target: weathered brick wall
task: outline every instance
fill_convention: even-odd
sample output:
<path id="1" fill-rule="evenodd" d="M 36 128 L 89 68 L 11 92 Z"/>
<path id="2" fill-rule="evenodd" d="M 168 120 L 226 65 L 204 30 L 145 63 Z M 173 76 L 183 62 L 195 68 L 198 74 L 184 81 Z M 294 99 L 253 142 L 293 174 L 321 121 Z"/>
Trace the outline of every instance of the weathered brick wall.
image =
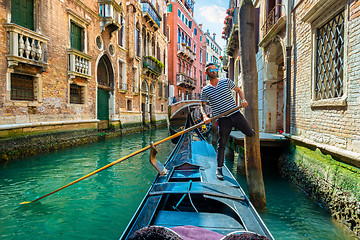
<path id="1" fill-rule="evenodd" d="M 293 59 L 291 89 L 291 106 L 292 110 L 291 129 L 293 134 L 321 143 L 358 153 L 360 152 L 360 91 L 359 69 L 358 65 L 359 61 L 358 57 L 360 49 L 358 38 L 358 32 L 360 20 L 359 16 L 359 1 L 350 1 L 350 5 L 344 5 L 345 8 L 349 7 L 348 33 L 348 37 L 345 36 L 345 43 L 348 47 L 348 51 L 344 53 L 344 57 L 347 58 L 347 72 L 345 72 L 344 83 L 347 106 L 343 107 L 311 107 L 311 102 L 313 94 L 312 85 L 312 59 L 314 46 L 312 46 L 312 31 L 311 24 L 301 20 L 303 17 L 317 1 L 313 0 L 308 0 L 300 3 L 293 12 L 292 21 L 292 31 Z"/>

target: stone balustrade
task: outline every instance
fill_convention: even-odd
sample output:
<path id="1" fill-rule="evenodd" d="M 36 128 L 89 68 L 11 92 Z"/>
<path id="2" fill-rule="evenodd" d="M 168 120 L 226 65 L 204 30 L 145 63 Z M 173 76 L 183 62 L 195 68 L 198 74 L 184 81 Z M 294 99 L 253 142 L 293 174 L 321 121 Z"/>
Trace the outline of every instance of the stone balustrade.
<path id="1" fill-rule="evenodd" d="M 9 51 L 7 55 L 8 63 L 8 67 L 17 66 L 19 62 L 32 65 L 36 65 L 41 67 L 45 70 L 47 66 L 47 58 L 46 60 L 47 52 L 47 43 L 49 40 L 49 38 L 31 30 L 25 28 L 13 23 L 9 23 L 4 25 L 8 36 L 8 46 Z"/>
<path id="2" fill-rule="evenodd" d="M 69 49 L 67 50 L 69 57 L 69 72 L 68 72 L 71 78 L 77 76 L 85 78 L 91 78 L 91 61 L 92 57 L 86 54 L 74 49 Z"/>

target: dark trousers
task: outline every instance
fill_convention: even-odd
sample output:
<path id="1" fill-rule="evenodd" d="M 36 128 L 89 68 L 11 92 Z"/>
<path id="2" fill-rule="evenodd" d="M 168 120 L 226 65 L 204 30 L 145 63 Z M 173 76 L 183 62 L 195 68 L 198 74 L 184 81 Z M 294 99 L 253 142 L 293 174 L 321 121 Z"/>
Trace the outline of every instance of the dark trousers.
<path id="1" fill-rule="evenodd" d="M 250 137 L 254 136 L 255 133 L 245 118 L 240 112 L 237 112 L 227 117 L 225 117 L 219 118 L 218 123 L 218 128 L 219 126 L 218 132 L 219 140 L 218 138 L 217 157 L 217 161 L 218 167 L 222 167 L 224 164 L 224 156 L 226 144 L 232 129 L 234 127 L 242 132 L 247 136 Z"/>

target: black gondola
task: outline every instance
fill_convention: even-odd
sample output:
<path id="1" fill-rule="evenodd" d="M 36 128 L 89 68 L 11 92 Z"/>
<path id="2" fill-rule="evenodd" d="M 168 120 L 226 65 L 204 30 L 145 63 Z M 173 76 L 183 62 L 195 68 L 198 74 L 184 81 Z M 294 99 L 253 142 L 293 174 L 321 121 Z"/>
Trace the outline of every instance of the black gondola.
<path id="1" fill-rule="evenodd" d="M 251 232 L 268 237 L 270 239 L 274 239 L 269 231 L 252 205 L 241 187 L 225 165 L 223 169 L 224 181 L 218 180 L 215 175 L 217 165 L 216 160 L 216 153 L 213 147 L 207 143 L 198 128 L 182 135 L 174 149 L 165 164 L 167 173 L 163 174 L 158 174 L 153 183 L 124 232 L 120 239 L 124 240 L 130 237 L 136 231 L 147 226 L 160 226 L 168 228 L 173 228 L 184 226 L 194 226 L 200 229 L 206 229 L 214 232 L 218 234 L 226 235 L 235 232 L 239 233 Z M 188 116 L 187 127 L 192 123 Z"/>
<path id="2" fill-rule="evenodd" d="M 206 128 L 199 130 L 202 136 L 206 138 L 210 134 L 211 130 L 211 122 L 210 124 L 203 125 L 207 127 Z M 173 128 L 170 125 L 169 128 L 170 135 L 174 135 L 175 134 L 179 132 Z M 190 121 L 190 125 L 194 125 L 198 123 L 200 123 L 195 121 L 191 118 L 191 115 L 189 114 L 190 115 L 187 119 L 188 122 L 188 120 Z M 179 136 L 172 139 L 171 140 L 172 143 L 177 144 L 181 137 L 182 136 Z M 185 124 L 188 125 L 188 123 Z M 201 122 L 201 119 L 200 120 Z"/>

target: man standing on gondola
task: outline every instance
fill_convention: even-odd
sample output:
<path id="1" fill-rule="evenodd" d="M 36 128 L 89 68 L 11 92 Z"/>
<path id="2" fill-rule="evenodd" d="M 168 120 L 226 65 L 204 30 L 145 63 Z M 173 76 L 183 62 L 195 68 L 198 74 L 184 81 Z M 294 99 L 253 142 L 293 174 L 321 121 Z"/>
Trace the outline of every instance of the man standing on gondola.
<path id="1" fill-rule="evenodd" d="M 211 121 L 204 110 L 207 102 L 209 102 L 214 118 L 215 117 L 237 107 L 231 92 L 233 90 L 240 96 L 241 102 L 241 106 L 244 108 L 248 106 L 243 90 L 237 86 L 233 81 L 227 78 L 218 79 L 218 69 L 213 62 L 205 65 L 205 74 L 209 77 L 210 83 L 204 87 L 203 87 L 200 98 L 202 103 L 200 108 L 205 123 L 209 124 Z M 223 180 L 222 168 L 224 164 L 224 158 L 225 148 L 228 138 L 233 127 L 243 132 L 246 136 L 251 137 L 255 134 L 248 122 L 238 110 L 218 119 L 218 132 L 217 161 L 217 167 L 216 176 L 218 179 Z"/>

